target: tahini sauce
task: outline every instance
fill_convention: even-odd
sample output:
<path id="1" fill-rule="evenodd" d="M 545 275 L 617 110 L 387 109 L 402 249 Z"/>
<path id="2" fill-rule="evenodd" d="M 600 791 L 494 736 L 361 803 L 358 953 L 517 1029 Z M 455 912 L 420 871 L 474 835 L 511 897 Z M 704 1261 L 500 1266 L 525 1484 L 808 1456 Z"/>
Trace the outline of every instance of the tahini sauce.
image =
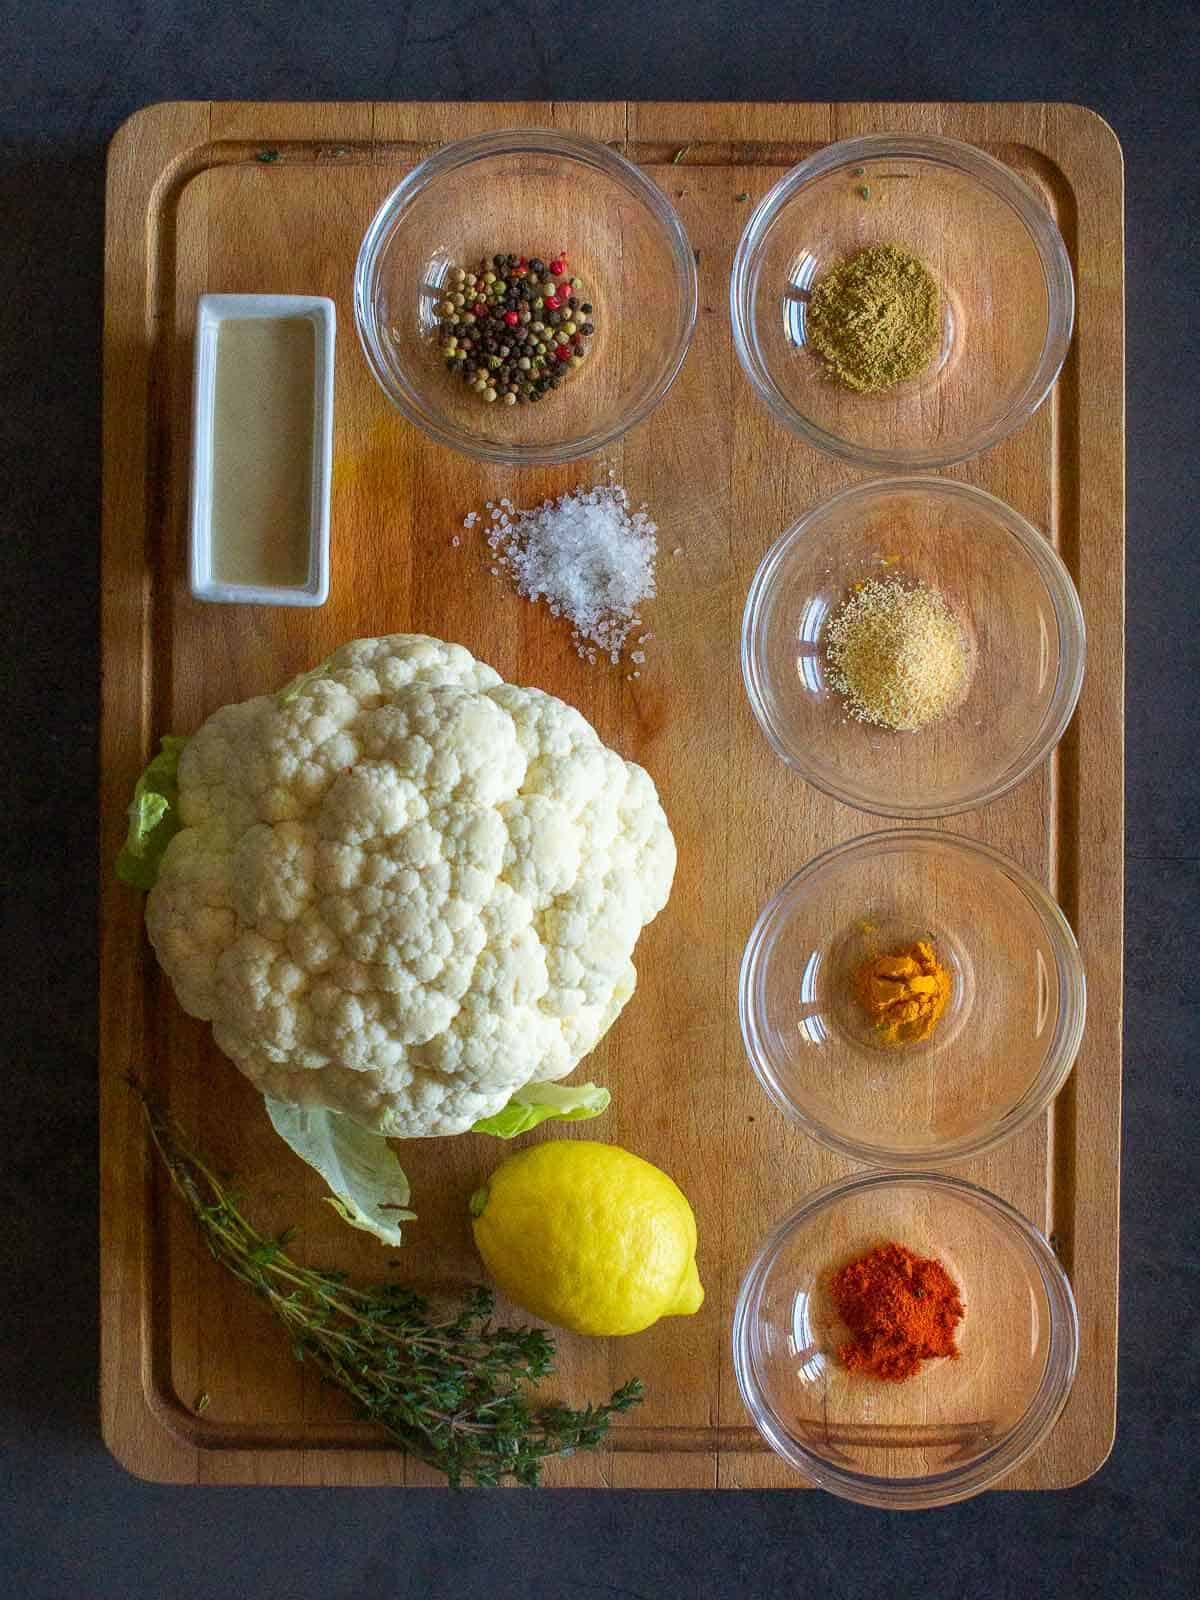
<path id="1" fill-rule="evenodd" d="M 301 587 L 307 582 L 312 496 L 316 328 L 311 320 L 300 316 L 275 318 L 230 318 L 218 328 L 215 370 L 211 574 L 220 583 Z"/>

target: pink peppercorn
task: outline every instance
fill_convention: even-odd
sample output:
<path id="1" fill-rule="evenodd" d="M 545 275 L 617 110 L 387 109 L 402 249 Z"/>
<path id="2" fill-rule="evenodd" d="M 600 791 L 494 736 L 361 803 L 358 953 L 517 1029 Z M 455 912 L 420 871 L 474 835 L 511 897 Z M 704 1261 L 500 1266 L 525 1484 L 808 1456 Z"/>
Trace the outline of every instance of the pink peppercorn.
<path id="1" fill-rule="evenodd" d="M 519 322 L 519 316 L 517 312 L 511 310 L 505 313 L 504 319 L 507 325 L 514 328 Z"/>
<path id="2" fill-rule="evenodd" d="M 555 353 L 556 357 L 560 362 L 564 362 L 570 359 L 572 352 L 568 345 L 560 345 L 556 347 Z"/>
<path id="3" fill-rule="evenodd" d="M 561 303 L 560 299 L 555 295 L 550 295 L 544 298 L 544 305 L 547 310 L 559 310 Z"/>

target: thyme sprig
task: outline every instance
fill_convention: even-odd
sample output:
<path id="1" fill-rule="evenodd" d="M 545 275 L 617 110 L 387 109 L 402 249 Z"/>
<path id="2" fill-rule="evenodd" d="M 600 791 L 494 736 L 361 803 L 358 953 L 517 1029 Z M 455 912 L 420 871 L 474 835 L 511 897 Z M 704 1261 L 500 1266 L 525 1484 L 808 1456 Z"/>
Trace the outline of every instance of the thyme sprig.
<path id="1" fill-rule="evenodd" d="M 259 1233 L 244 1216 L 238 1199 L 175 1123 L 143 1096 L 151 1138 L 213 1257 L 264 1300 L 290 1333 L 292 1353 L 350 1396 L 361 1416 L 383 1427 L 407 1453 L 444 1472 L 451 1485 L 495 1486 L 506 1480 L 536 1486 L 544 1459 L 598 1446 L 604 1438 L 612 1416 L 627 1411 L 643 1397 L 643 1386 L 635 1378 L 617 1389 L 607 1403 L 576 1408 L 536 1402 L 527 1389 L 554 1372 L 554 1342 L 543 1329 L 493 1325 L 494 1295 L 482 1286 L 467 1292 L 453 1316 L 435 1317 L 426 1298 L 400 1283 L 350 1284 L 343 1272 L 300 1265 L 286 1250 L 295 1230 L 272 1237 Z"/>

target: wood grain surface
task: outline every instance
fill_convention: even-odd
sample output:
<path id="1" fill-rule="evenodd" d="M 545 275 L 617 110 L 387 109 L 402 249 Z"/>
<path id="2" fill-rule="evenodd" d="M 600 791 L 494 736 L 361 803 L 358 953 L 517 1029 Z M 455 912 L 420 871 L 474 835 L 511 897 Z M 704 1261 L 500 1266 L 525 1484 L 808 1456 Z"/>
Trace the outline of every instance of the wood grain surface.
<path id="1" fill-rule="evenodd" d="M 1014 1141 L 958 1170 L 1008 1199 L 1052 1237 L 1075 1288 L 1083 1328 L 1079 1381 L 1053 1434 L 1005 1487 L 1060 1488 L 1093 1473 L 1111 1448 L 1115 1410 L 1122 936 L 1123 546 L 1123 288 L 1121 155 L 1110 129 L 1083 108 L 1045 105 L 191 104 L 151 106 L 122 127 L 110 151 L 106 252 L 101 813 L 102 1411 L 106 1442 L 130 1471 L 157 1481 L 429 1485 L 439 1477 L 400 1456 L 291 1359 L 268 1315 L 209 1259 L 153 1169 L 126 1073 L 137 1070 L 251 1192 L 263 1227 L 300 1226 L 305 1254 L 379 1276 L 386 1255 L 320 1204 L 321 1184 L 277 1141 L 248 1084 L 174 1001 L 143 936 L 141 900 L 111 875 L 132 783 L 161 732 L 188 733 L 222 703 L 273 689 L 350 637 L 411 629 L 459 640 L 512 681 L 541 686 L 579 707 L 609 744 L 645 765 L 657 782 L 681 851 L 674 897 L 636 949 L 639 992 L 582 1072 L 615 1093 L 601 1135 L 653 1159 L 681 1183 L 698 1212 L 704 1311 L 620 1342 L 560 1338 L 560 1394 L 579 1402 L 639 1374 L 649 1398 L 614 1430 L 613 1449 L 551 1465 L 549 1484 L 625 1487 L 796 1487 L 799 1480 L 762 1446 L 739 1401 L 728 1353 L 731 1308 L 741 1274 L 771 1222 L 808 1192 L 851 1168 L 784 1121 L 765 1100 L 743 1060 L 734 1000 L 740 949 L 763 900 L 814 853 L 880 824 L 807 788 L 773 756 L 754 724 L 741 687 L 736 644 L 745 589 L 765 549 L 805 506 L 859 476 L 791 439 L 753 401 L 734 360 L 726 302 L 732 251 L 752 205 L 787 167 L 830 139 L 874 131 L 935 131 L 980 144 L 1037 188 L 1063 230 L 1079 285 L 1076 336 L 1057 389 L 1029 424 L 995 450 L 949 474 L 1007 499 L 1053 539 L 1078 584 L 1090 640 L 1080 711 L 1054 757 L 1008 797 L 944 826 L 1003 848 L 1052 888 L 1077 932 L 1089 973 L 1089 1016 L 1079 1063 L 1054 1107 Z M 391 412 L 357 350 L 349 289 L 358 242 L 380 201 L 411 165 L 439 143 L 472 131 L 524 124 L 570 128 L 625 149 L 673 198 L 699 256 L 700 310 L 696 339 L 677 385 L 650 420 L 603 456 L 566 469 L 491 470 L 435 446 Z M 319 611 L 202 605 L 187 595 L 185 561 L 192 329 L 202 291 L 324 293 L 338 302 L 331 597 Z M 506 495 L 523 505 L 612 470 L 660 522 L 659 596 L 645 612 L 653 638 L 640 678 L 578 661 L 563 625 L 509 592 L 461 526 L 465 513 Z M 402 1146 L 420 1214 L 402 1264 L 419 1281 L 453 1284 L 478 1277 L 465 1216 L 465 1196 L 501 1152 L 492 1140 L 469 1136 Z"/>

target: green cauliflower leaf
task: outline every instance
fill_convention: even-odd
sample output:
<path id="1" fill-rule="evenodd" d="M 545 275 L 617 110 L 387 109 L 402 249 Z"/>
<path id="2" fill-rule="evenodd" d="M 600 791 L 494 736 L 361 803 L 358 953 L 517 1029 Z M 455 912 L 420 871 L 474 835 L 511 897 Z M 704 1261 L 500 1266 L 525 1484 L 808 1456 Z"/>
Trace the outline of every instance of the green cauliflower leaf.
<path id="1" fill-rule="evenodd" d="M 576 1121 L 588 1120 L 601 1114 L 608 1108 L 611 1098 L 609 1090 L 591 1083 L 575 1085 L 545 1081 L 529 1083 L 517 1090 L 502 1110 L 475 1123 L 470 1131 L 510 1139 L 529 1131 L 549 1119 Z"/>
<path id="2" fill-rule="evenodd" d="M 160 750 L 151 760 L 137 781 L 128 811 L 129 820 L 126 840 L 117 858 L 115 869 L 118 879 L 137 889 L 147 892 L 156 882 L 162 857 L 170 840 L 182 825 L 178 812 L 178 790 L 177 773 L 179 757 L 188 741 L 182 737 L 167 735 L 162 738 Z"/>

